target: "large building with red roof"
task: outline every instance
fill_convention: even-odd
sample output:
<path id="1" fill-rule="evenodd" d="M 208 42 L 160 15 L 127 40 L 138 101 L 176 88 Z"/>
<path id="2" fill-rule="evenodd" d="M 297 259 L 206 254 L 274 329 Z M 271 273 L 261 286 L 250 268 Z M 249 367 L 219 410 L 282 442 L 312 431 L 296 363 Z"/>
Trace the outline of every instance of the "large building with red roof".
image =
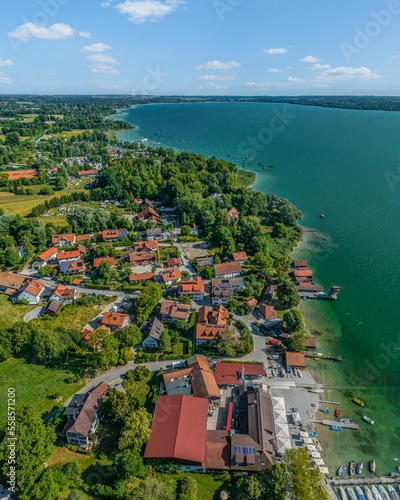
<path id="1" fill-rule="evenodd" d="M 160 459 L 164 458 L 194 465 L 204 466 L 206 459 L 207 418 L 208 410 L 208 400 L 184 395 L 167 396 L 162 395 L 158 398 L 152 424 L 150 437 L 147 443 L 144 455 L 145 459 Z"/>
<path id="2" fill-rule="evenodd" d="M 246 379 L 260 378 L 265 376 L 264 364 L 242 363 L 227 363 L 216 363 L 214 375 L 218 386 L 240 385 L 242 376 Z"/>

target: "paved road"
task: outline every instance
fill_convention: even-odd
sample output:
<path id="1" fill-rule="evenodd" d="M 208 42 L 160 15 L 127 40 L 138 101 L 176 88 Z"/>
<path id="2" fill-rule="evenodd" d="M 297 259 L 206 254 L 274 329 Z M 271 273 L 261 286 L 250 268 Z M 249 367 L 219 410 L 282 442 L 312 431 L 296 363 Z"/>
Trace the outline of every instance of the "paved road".
<path id="1" fill-rule="evenodd" d="M 43 309 L 44 311 L 45 307 L 46 306 L 39 306 L 34 309 L 26 314 L 23 319 L 24 322 L 28 322 L 39 317 Z"/>

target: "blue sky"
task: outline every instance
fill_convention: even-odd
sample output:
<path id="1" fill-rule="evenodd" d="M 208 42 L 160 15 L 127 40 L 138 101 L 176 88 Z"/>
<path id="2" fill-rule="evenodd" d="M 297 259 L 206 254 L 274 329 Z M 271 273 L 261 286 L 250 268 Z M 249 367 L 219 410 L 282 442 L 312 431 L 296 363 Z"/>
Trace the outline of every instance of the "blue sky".
<path id="1" fill-rule="evenodd" d="M 34 93 L 41 94 L 88 93 L 220 95 L 374 94 L 379 95 L 399 95 L 400 51 L 400 0 L 372 1 L 368 0 L 233 0 L 19 0 L 2 9 L 0 24 L 0 93 Z"/>

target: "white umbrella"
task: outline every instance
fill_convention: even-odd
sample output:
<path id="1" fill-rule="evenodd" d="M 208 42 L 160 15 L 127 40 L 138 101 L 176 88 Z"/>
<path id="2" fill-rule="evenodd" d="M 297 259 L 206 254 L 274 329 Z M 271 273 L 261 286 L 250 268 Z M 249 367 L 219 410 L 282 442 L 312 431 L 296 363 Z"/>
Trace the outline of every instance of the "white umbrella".
<path id="1" fill-rule="evenodd" d="M 306 445 L 308 451 L 316 452 L 317 450 L 315 445 Z"/>

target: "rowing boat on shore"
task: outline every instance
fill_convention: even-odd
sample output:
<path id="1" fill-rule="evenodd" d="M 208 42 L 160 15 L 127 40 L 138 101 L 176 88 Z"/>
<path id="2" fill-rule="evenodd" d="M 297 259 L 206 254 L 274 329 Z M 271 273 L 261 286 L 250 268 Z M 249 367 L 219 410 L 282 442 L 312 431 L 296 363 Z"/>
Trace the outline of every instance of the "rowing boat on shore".
<path id="1" fill-rule="evenodd" d="M 312 393 L 322 394 L 324 391 L 324 389 L 318 388 L 314 389 L 310 389 L 309 392 Z"/>
<path id="2" fill-rule="evenodd" d="M 375 499 L 376 500 L 383 500 L 383 499 L 376 486 L 374 485 L 372 485 L 371 488 L 373 495 Z"/>
<path id="3" fill-rule="evenodd" d="M 350 475 L 354 475 L 355 471 L 355 462 L 353 461 L 351 461 L 349 465 L 349 467 Z"/>

